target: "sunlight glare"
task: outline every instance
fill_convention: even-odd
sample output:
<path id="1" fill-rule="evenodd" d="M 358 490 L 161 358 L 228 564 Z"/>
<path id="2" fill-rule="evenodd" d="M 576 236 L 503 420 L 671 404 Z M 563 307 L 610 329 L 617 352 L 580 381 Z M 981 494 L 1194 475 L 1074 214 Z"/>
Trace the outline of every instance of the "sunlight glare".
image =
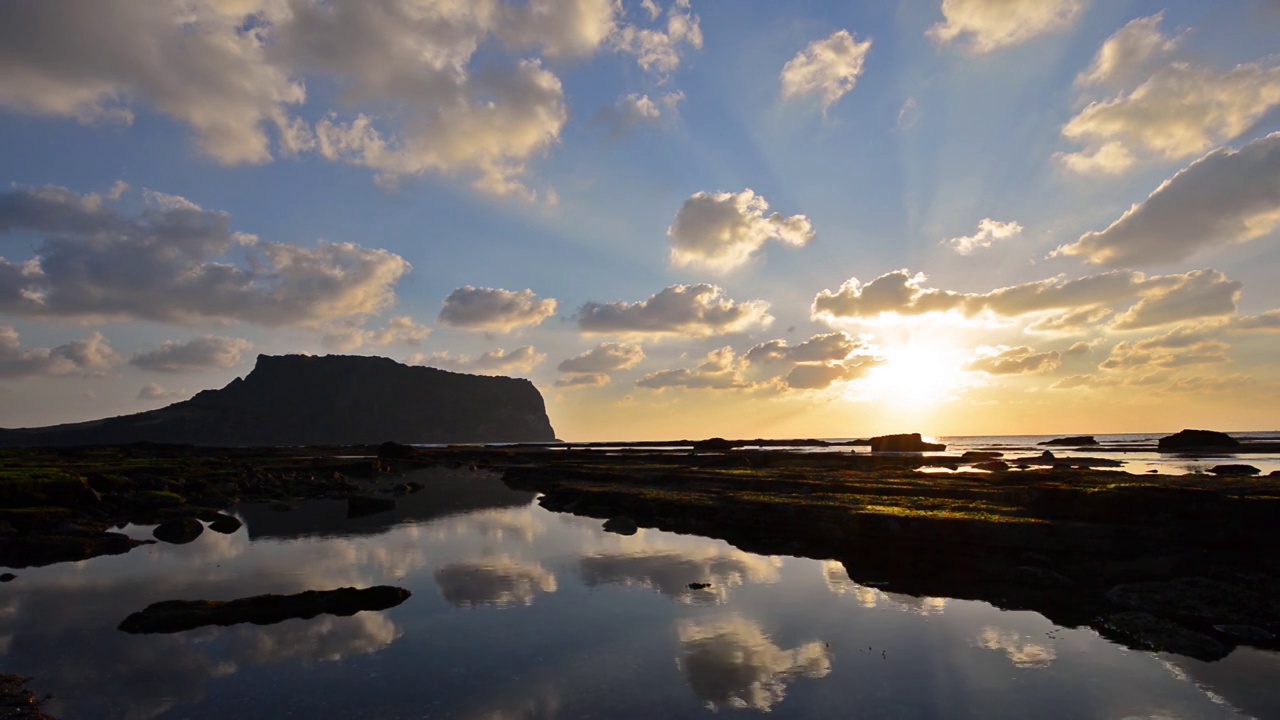
<path id="1" fill-rule="evenodd" d="M 889 402 L 895 410 L 921 410 L 955 399 L 955 392 L 964 386 L 964 354 L 954 347 L 922 342 L 884 347 L 880 353 L 885 361 L 871 370 L 865 379 L 850 383 L 848 397 L 853 400 Z"/>

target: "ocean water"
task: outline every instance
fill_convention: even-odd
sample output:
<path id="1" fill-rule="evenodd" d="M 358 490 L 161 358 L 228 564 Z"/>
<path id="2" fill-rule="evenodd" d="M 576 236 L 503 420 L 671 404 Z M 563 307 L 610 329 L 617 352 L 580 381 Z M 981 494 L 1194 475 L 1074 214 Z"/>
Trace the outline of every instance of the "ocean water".
<path id="1" fill-rule="evenodd" d="M 717 540 L 645 529 L 629 538 L 602 532 L 599 521 L 544 511 L 529 493 L 510 491 L 493 474 L 461 472 L 423 476 L 430 489 L 408 497 L 392 512 L 347 522 L 341 501 L 312 501 L 287 514 L 249 505 L 235 510 L 246 526 L 230 536 L 207 531 L 191 545 L 150 545 L 121 556 L 16 571 L 18 579 L 0 586 L 0 668 L 34 676 L 33 690 L 54 695 L 47 710 L 65 719 L 454 718 L 469 720 L 623 719 L 759 717 L 790 718 L 1280 718 L 1280 656 L 1243 647 L 1215 664 L 1124 649 L 1087 630 L 1060 628 L 1034 612 L 1007 612 L 982 602 L 886 593 L 870 578 L 850 578 L 840 563 L 749 554 Z M 166 635 L 130 635 L 116 629 L 122 619 L 154 602 L 173 599 L 216 599 L 377 584 L 407 587 L 413 597 L 389 611 L 290 620 L 273 625 L 213 627 Z M 147 537 L 151 528 L 132 526 L 126 532 Z"/>

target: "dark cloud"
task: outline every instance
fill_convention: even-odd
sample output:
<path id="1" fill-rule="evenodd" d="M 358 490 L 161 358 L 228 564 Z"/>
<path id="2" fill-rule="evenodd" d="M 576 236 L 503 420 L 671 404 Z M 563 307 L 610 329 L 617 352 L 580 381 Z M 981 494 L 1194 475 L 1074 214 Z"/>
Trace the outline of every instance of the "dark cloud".
<path id="1" fill-rule="evenodd" d="M 640 334 L 706 336 L 745 331 L 749 329 L 768 326 L 774 318 L 766 313 L 770 304 L 761 300 L 738 302 L 724 297 L 723 290 L 715 285 L 702 283 L 693 285 L 673 285 L 643 301 L 635 302 L 586 303 L 577 312 L 579 328 L 585 333 L 624 335 Z"/>
<path id="2" fill-rule="evenodd" d="M 251 349 L 253 344 L 243 339 L 217 336 L 206 336 L 184 341 L 167 340 L 158 348 L 133 355 L 128 364 L 144 369 L 168 373 L 195 372 L 211 369 L 226 369 L 240 364 L 243 353 Z"/>

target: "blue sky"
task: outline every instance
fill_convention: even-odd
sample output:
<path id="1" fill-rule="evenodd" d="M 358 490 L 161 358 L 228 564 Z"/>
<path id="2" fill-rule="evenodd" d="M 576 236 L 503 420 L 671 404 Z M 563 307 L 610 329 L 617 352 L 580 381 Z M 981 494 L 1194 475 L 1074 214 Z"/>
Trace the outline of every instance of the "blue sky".
<path id="1" fill-rule="evenodd" d="M 854 435 L 901 430 L 952 433 L 1160 430 L 1202 424 L 1234 429 L 1268 428 L 1275 416 L 1258 398 L 1275 395 L 1280 198 L 1280 62 L 1274 48 L 1280 10 L 1273 2 L 1101 2 L 1097 0 L 909 0 L 897 3 L 744 2 L 203 0 L 163 6 L 141 0 L 13 2 L 0 11 L 0 258 L 0 426 L 67 422 L 158 407 L 250 371 L 255 354 L 357 352 L 463 371 L 525 375 L 542 388 L 559 435 L 574 439 L 724 435 Z"/>

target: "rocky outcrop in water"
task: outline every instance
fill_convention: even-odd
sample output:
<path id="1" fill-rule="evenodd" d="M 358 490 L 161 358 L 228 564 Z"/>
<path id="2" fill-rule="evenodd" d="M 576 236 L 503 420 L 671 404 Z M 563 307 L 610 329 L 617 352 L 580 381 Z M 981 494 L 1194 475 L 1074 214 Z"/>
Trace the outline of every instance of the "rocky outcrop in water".
<path id="1" fill-rule="evenodd" d="M 293 595 L 263 595 L 223 602 L 215 601 L 187 601 L 177 600 L 154 603 L 143 610 L 130 615 L 118 626 L 121 631 L 133 634 L 180 632 L 210 625 L 227 626 L 241 623 L 272 624 L 295 618 L 311 618 L 321 614 L 348 616 L 365 610 L 384 610 L 399 605 L 412 594 L 408 590 L 389 586 L 375 586 L 364 590 L 348 587 L 325 591 L 309 591 Z"/>
<path id="2" fill-rule="evenodd" d="M 898 434 L 874 437 L 870 441 L 872 452 L 922 452 L 941 451 L 947 449 L 945 444 L 925 442 L 919 432 L 909 434 Z"/>
<path id="3" fill-rule="evenodd" d="M 191 399 L 153 411 L 83 423 L 28 429 L 0 430 L 0 445 L 13 446 L 122 444 L 140 441 L 211 446 L 265 446 L 378 444 L 383 442 L 424 443 L 548 442 L 556 440 L 540 392 L 526 379 L 460 374 L 427 367 L 411 367 L 380 357 L 342 356 L 259 356 L 254 371 L 220 389 L 203 391 Z"/>
<path id="4" fill-rule="evenodd" d="M 1163 452 L 1172 451 L 1234 450 L 1242 447 L 1239 441 L 1224 433 L 1214 431 L 1190 429 L 1186 429 L 1169 436 L 1163 437 L 1158 440 L 1158 449 Z"/>

